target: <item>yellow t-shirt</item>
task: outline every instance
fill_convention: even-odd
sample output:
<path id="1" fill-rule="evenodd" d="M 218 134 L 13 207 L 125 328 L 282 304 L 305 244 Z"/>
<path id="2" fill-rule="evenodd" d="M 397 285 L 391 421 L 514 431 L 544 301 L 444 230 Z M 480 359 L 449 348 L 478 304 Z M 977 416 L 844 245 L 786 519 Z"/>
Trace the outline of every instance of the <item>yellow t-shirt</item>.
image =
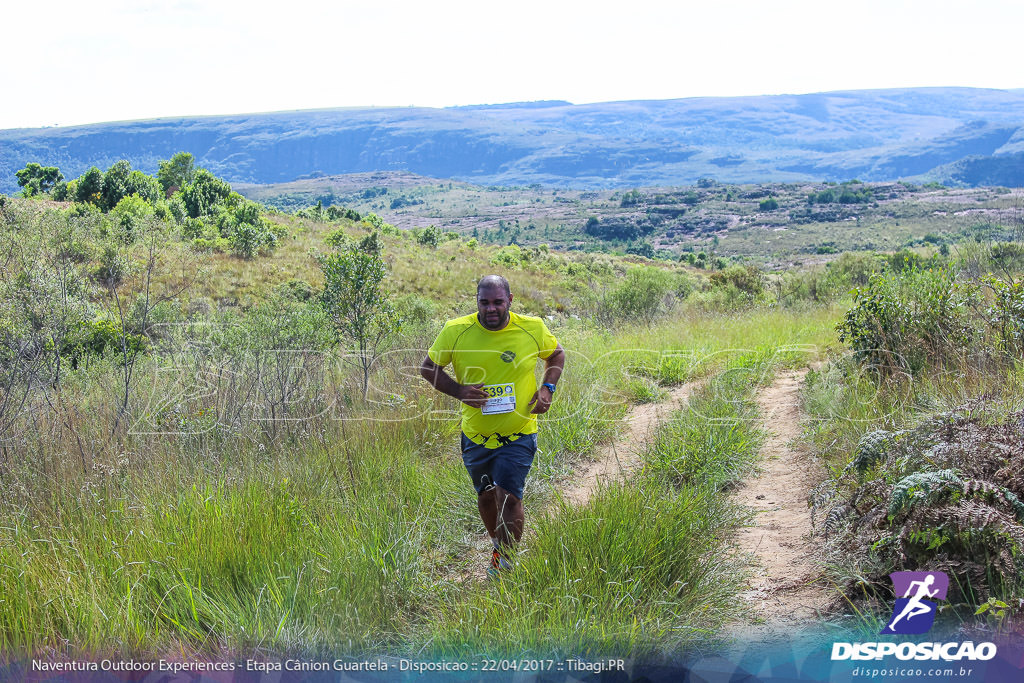
<path id="1" fill-rule="evenodd" d="M 510 313 L 509 322 L 502 330 L 491 331 L 481 325 L 475 313 L 448 321 L 428 351 L 429 358 L 439 366 L 453 365 L 455 381 L 461 384 L 484 384 L 484 390 L 492 397 L 482 409 L 462 404 L 462 429 L 465 435 L 476 443 L 495 449 L 499 444 L 498 436 L 507 437 L 517 434 L 525 435 L 537 432 L 537 416 L 530 411 L 535 407 L 528 403 L 538 388 L 534 372 L 538 358 L 547 359 L 557 349 L 557 341 L 540 318 Z"/>

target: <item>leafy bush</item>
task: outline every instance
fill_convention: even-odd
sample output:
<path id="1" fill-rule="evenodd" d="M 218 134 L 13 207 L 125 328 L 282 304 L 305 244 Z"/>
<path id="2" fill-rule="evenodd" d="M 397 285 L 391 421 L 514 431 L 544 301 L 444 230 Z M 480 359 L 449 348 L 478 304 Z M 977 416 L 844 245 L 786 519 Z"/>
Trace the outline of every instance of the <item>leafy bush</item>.
<path id="1" fill-rule="evenodd" d="M 442 231 L 433 225 L 426 228 L 418 229 L 413 231 L 417 243 L 421 245 L 436 248 L 441 241 Z"/>
<path id="2" fill-rule="evenodd" d="M 119 249 L 115 245 L 106 244 L 102 249 L 96 266 L 92 273 L 93 278 L 106 287 L 113 287 L 119 285 L 129 272 L 129 264 Z"/>
<path id="3" fill-rule="evenodd" d="M 732 286 L 740 292 L 749 296 L 751 300 L 763 294 L 765 285 L 763 273 L 756 266 L 742 266 L 736 265 L 713 273 L 710 277 L 710 281 L 713 287 L 727 287 Z"/>
<path id="4" fill-rule="evenodd" d="M 607 240 L 622 240 L 629 241 L 652 232 L 653 226 L 648 225 L 640 226 L 631 220 L 623 219 L 607 219 L 603 221 L 591 215 L 583 226 L 584 233 L 590 236 Z"/>
<path id="5" fill-rule="evenodd" d="M 162 194 L 174 193 L 179 189 L 193 181 L 195 171 L 193 154 L 183 151 L 175 154 L 171 159 L 160 162 L 157 174 L 157 178 Z"/>
<path id="6" fill-rule="evenodd" d="M 192 182 L 182 186 L 176 196 L 179 196 L 185 208 L 187 215 L 194 218 L 212 213 L 217 205 L 223 203 L 232 193 L 230 185 L 225 181 L 215 176 L 207 170 L 202 168 L 195 170 Z"/>
<path id="7" fill-rule="evenodd" d="M 358 223 L 362 218 L 358 211 L 357 211 L 343 207 L 331 205 L 327 209 L 327 214 L 328 220 L 335 221 L 344 218 Z"/>
<path id="8" fill-rule="evenodd" d="M 640 204 L 644 196 L 639 190 L 634 189 L 629 191 L 628 191 L 622 196 L 620 204 L 621 207 L 631 207 Z"/>
<path id="9" fill-rule="evenodd" d="M 141 221 L 154 216 L 154 207 L 145 199 L 136 194 L 132 194 L 122 198 L 110 212 L 114 220 L 118 237 L 126 244 L 133 242 L 138 232 Z"/>
<path id="10" fill-rule="evenodd" d="M 891 275 L 873 275 L 866 287 L 855 290 L 853 306 L 838 327 L 840 341 L 848 343 L 859 361 L 886 373 L 898 371 L 917 373 L 931 363 L 941 366 L 947 361 L 961 357 L 968 352 L 978 333 L 971 314 L 979 302 L 978 287 L 972 283 L 958 281 L 949 269 L 940 268 L 924 270 L 914 269 Z"/>
<path id="11" fill-rule="evenodd" d="M 383 242 L 379 231 L 374 230 L 359 241 L 356 247 L 359 251 L 369 254 L 378 255 L 383 252 Z"/>
<path id="12" fill-rule="evenodd" d="M 107 353 L 121 353 L 127 348 L 128 353 L 138 353 L 145 350 L 147 340 L 141 335 L 124 331 L 119 325 L 106 318 L 102 318 L 94 320 L 83 321 L 76 332 L 62 350 L 62 354 L 70 359 L 72 368 L 76 368 L 85 357 L 101 357 Z"/>
<path id="13" fill-rule="evenodd" d="M 434 301 L 417 294 L 407 294 L 395 300 L 395 309 L 403 324 L 408 323 L 415 325 L 434 325 L 438 316 L 437 307 Z"/>
<path id="14" fill-rule="evenodd" d="M 279 295 L 287 299 L 298 301 L 307 302 L 313 299 L 315 292 L 312 286 L 305 280 L 298 278 L 293 278 L 277 286 L 275 290 Z"/>
<path id="15" fill-rule="evenodd" d="M 338 228 L 327 233 L 324 238 L 324 243 L 336 249 L 345 249 L 350 247 L 352 243 L 345 230 Z"/>
<path id="16" fill-rule="evenodd" d="M 193 250 L 199 252 L 203 252 L 210 251 L 218 253 L 225 253 L 229 251 L 232 246 L 229 240 L 224 238 L 214 236 L 209 238 L 203 237 L 192 239 L 190 245 Z"/>
<path id="17" fill-rule="evenodd" d="M 277 244 L 277 236 L 263 225 L 255 225 L 248 223 L 239 223 L 233 229 L 228 239 L 234 254 L 245 259 L 250 259 L 262 253 L 273 251 Z"/>
<path id="18" fill-rule="evenodd" d="M 24 197 L 30 197 L 40 194 L 48 193 L 63 181 L 63 176 L 57 167 L 50 166 L 44 167 L 37 163 L 29 162 L 25 168 L 15 173 L 19 187 L 24 188 L 22 193 Z"/>
<path id="19" fill-rule="evenodd" d="M 401 319 L 395 312 L 388 293 L 383 286 L 387 271 L 382 256 L 350 249 L 320 257 L 318 261 L 324 276 L 324 288 L 321 298 L 323 308 L 341 340 L 348 343 L 355 357 L 354 363 L 362 370 L 363 399 L 367 396 L 371 368 L 401 326 Z"/>
<path id="20" fill-rule="evenodd" d="M 985 279 L 985 283 L 991 288 L 993 295 L 993 303 L 986 311 L 987 321 L 995 333 L 997 345 L 1003 350 L 1018 357 L 1024 352 L 1024 281 L 1006 281 L 991 276 Z"/>
<path id="21" fill-rule="evenodd" d="M 187 240 L 191 240 L 199 238 L 206 238 L 211 239 L 217 236 L 208 231 L 208 227 L 204 221 L 200 218 L 186 218 L 182 226 L 182 237 Z"/>
<path id="22" fill-rule="evenodd" d="M 626 250 L 627 254 L 639 255 L 652 260 L 655 256 L 655 251 L 653 246 L 650 242 L 642 241 L 631 245 Z"/>
<path id="23" fill-rule="evenodd" d="M 498 265 L 502 265 L 511 268 L 517 268 L 521 266 L 522 262 L 522 250 L 516 245 L 508 245 L 498 250 L 491 259 L 491 263 Z"/>
<path id="24" fill-rule="evenodd" d="M 868 284 L 873 273 L 879 272 L 884 268 L 880 255 L 868 252 L 845 252 L 827 265 L 828 277 L 832 285 L 840 289 L 849 289 L 855 287 L 862 287 Z"/>
<path id="25" fill-rule="evenodd" d="M 228 240 L 234 253 L 242 258 L 250 259 L 260 254 L 272 252 L 276 247 L 280 238 L 285 234 L 284 228 L 270 223 L 262 216 L 258 205 L 235 196 L 230 203 L 220 206 L 215 220 L 221 237 Z"/>
<path id="26" fill-rule="evenodd" d="M 603 303 L 606 315 L 649 322 L 671 304 L 675 284 L 671 274 L 662 269 L 648 266 L 639 266 L 629 269 L 624 279 L 607 294 Z"/>
<path id="27" fill-rule="evenodd" d="M 104 175 L 97 167 L 93 166 L 78 179 L 75 188 L 74 199 L 78 202 L 86 202 L 99 206 L 101 202 L 101 194 L 103 189 Z"/>

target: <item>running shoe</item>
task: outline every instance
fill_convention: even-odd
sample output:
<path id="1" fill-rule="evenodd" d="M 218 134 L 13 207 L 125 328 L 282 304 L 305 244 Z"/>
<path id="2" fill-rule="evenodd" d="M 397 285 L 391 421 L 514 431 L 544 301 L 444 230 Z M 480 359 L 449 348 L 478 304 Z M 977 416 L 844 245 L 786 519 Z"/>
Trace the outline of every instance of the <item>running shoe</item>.
<path id="1" fill-rule="evenodd" d="M 488 575 L 492 578 L 500 578 L 501 574 L 511 571 L 513 567 L 512 563 L 498 550 L 496 549 L 492 552 L 491 563 L 487 570 Z"/>

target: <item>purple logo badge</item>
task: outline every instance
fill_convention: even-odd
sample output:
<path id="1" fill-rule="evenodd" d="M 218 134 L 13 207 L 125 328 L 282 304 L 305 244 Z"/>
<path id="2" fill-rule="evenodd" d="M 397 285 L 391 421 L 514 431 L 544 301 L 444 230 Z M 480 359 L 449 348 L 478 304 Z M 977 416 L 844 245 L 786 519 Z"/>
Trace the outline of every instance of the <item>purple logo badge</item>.
<path id="1" fill-rule="evenodd" d="M 945 600 L 949 583 L 948 575 L 940 571 L 926 572 L 905 571 L 890 573 L 894 586 L 894 592 L 897 597 L 890 621 L 880 634 L 921 634 L 927 632 L 933 625 L 937 605 L 933 600 Z"/>

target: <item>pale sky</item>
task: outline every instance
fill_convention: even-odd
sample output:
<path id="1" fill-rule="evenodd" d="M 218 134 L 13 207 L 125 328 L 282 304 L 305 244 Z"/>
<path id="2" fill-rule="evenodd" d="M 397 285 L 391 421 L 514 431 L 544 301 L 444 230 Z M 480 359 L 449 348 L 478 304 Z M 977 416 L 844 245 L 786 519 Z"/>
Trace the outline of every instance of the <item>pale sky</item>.
<path id="1" fill-rule="evenodd" d="M 442 106 L 556 99 L 579 103 L 622 100 L 818 92 L 832 90 L 921 86 L 1024 87 L 1019 31 L 1024 24 L 1024 4 L 1016 0 L 945 1 L 723 0 L 606 3 L 558 0 L 502 2 L 426 0 L 381 2 L 194 0 L 52 0 L 43 4 L 5 3 L 0 55 L 0 128 L 31 127 L 187 115 L 222 114 L 350 106 Z"/>

